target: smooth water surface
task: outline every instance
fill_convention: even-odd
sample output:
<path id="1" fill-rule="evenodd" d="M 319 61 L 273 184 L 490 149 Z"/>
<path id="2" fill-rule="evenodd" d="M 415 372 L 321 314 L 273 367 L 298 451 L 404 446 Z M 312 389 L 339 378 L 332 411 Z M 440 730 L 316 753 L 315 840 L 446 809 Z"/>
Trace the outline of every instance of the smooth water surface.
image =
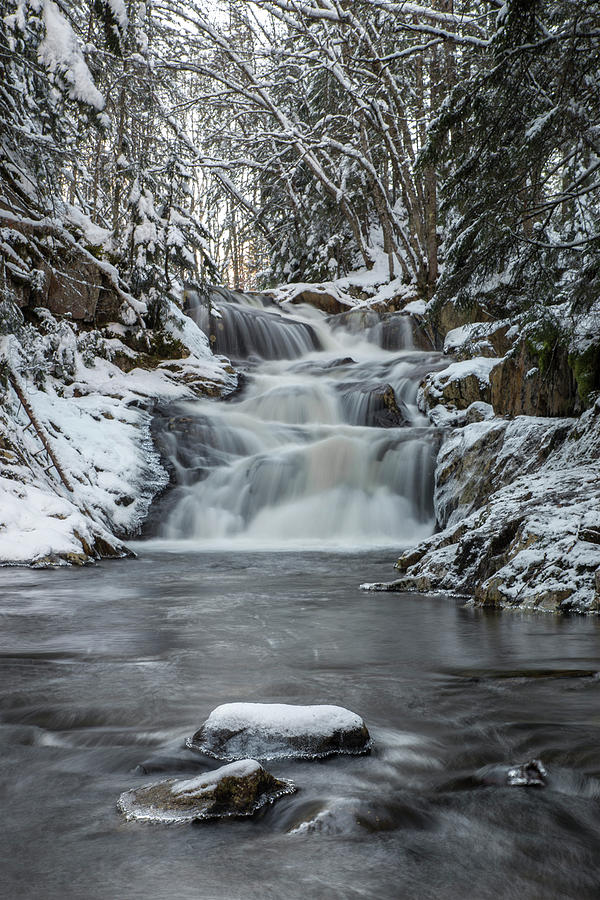
<path id="1" fill-rule="evenodd" d="M 362 593 L 357 584 L 391 577 L 390 554 L 166 553 L 143 547 L 138 561 L 105 562 L 87 570 L 2 570 L 0 653 L 1 897 L 52 900 L 166 900 L 170 898 L 217 900 L 328 898 L 446 898 L 538 900 L 598 898 L 600 891 L 600 682 L 596 675 L 600 631 L 596 619 L 485 613 L 444 598 Z M 165 777 L 193 775 L 216 764 L 183 748 L 183 743 L 217 704 L 233 700 L 341 704 L 363 715 L 372 733 L 375 748 L 370 756 L 267 764 L 274 773 L 295 779 L 300 791 L 249 819 L 175 827 L 125 823 L 114 804 L 122 790 Z M 540 757 L 551 775 L 548 788 L 506 788 L 492 768 L 533 758 Z"/>

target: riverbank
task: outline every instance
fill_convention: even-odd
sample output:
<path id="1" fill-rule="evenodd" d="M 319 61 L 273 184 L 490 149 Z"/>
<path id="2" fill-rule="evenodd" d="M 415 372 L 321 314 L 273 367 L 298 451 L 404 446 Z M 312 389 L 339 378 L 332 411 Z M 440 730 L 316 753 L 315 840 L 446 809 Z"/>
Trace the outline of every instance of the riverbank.
<path id="1" fill-rule="evenodd" d="M 598 392 L 597 331 L 598 303 L 568 340 L 567 331 L 544 343 L 541 324 L 523 319 L 518 322 L 494 321 L 481 308 L 461 309 L 450 303 L 440 308 L 432 303 L 426 313 L 452 361 L 444 370 L 425 376 L 418 402 L 431 421 L 446 428 L 446 437 L 436 461 L 434 503 L 438 528 L 435 535 L 402 555 L 396 565 L 401 577 L 376 589 L 438 591 L 469 598 L 477 605 L 565 613 L 597 613 L 600 609 L 600 403 Z"/>
<path id="2" fill-rule="evenodd" d="M 154 496 L 166 486 L 168 478 L 150 438 L 150 425 L 155 402 L 191 399 L 200 395 L 218 396 L 235 388 L 237 378 L 227 360 L 212 355 L 205 335 L 171 303 L 167 324 L 160 334 L 149 330 L 141 334 L 118 323 L 100 329 L 82 329 L 65 318 L 58 320 L 45 310 L 40 328 L 24 327 L 18 336 L 0 338 L 0 356 L 3 360 L 0 414 L 0 564 L 42 567 L 81 565 L 99 558 L 130 555 L 122 539 L 135 534 L 146 517 Z"/>

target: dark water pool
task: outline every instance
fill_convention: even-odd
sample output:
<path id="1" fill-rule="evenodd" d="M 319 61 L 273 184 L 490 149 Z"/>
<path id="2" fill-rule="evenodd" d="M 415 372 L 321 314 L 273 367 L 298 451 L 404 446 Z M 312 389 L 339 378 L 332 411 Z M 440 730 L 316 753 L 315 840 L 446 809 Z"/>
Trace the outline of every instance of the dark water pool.
<path id="1" fill-rule="evenodd" d="M 323 898 L 512 898 L 526 900 L 600 897 L 600 679 L 600 623 L 594 619 L 484 613 L 447 599 L 359 592 L 359 582 L 388 579 L 390 554 L 178 554 L 146 549 L 137 561 L 103 563 L 90 570 L 39 571 L 8 569 L 0 571 L 0 774 L 2 802 L 0 895 L 11 898 L 111 900 L 185 898 L 216 900 Z M 250 819 L 172 828 L 123 822 L 115 808 L 117 797 L 126 788 L 173 775 L 193 774 L 213 764 L 180 748 L 216 704 L 234 700 L 340 704 L 363 715 L 376 744 L 370 757 L 267 764 L 273 772 L 293 778 L 301 790 Z M 548 788 L 526 790 L 471 779 L 483 767 L 522 762 L 539 756 L 551 775 Z"/>

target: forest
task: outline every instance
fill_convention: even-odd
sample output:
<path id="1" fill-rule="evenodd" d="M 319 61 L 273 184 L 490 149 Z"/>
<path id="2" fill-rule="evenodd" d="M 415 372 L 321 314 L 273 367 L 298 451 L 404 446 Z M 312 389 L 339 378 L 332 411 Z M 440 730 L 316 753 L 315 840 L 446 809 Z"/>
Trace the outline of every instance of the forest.
<path id="1" fill-rule="evenodd" d="M 585 0 L 0 0 L 0 776 L 6 812 L 0 830 L 0 885 L 9 897 L 55 900 L 198 900 L 398 900 L 595 900 L 599 895 L 598 637 L 600 584 L 600 1 Z"/>
<path id="2" fill-rule="evenodd" d="M 160 316 L 158 295 L 173 292 L 187 279 L 226 279 L 233 288 L 259 288 L 292 281 L 319 282 L 374 263 L 375 247 L 386 253 L 390 281 L 398 278 L 405 294 L 429 300 L 435 295 L 488 304 L 495 314 L 528 312 L 559 327 L 587 313 L 597 293 L 598 191 L 598 5 L 593 2 L 437 2 L 429 6 L 373 0 L 351 2 L 128 3 L 124 0 L 70 3 L 2 1 L 2 94 L 3 290 L 6 303 L 44 289 L 38 263 L 49 256 L 49 239 L 82 249 L 114 267 L 122 289 Z M 51 221 L 23 224 L 23 218 Z"/>

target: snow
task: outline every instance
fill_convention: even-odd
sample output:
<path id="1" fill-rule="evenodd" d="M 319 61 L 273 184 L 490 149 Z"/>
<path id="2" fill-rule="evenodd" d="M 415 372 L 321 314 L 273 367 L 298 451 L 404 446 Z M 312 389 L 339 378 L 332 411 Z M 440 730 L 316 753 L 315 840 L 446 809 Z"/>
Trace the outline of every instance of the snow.
<path id="1" fill-rule="evenodd" d="M 275 301 L 281 303 L 291 300 L 304 290 L 321 291 L 331 295 L 350 308 L 356 307 L 363 308 L 379 304 L 388 304 L 392 299 L 396 304 L 406 301 L 403 311 L 423 316 L 427 309 L 427 304 L 422 300 L 415 300 L 415 286 L 405 284 L 400 276 L 390 281 L 388 255 L 382 250 L 380 236 L 374 235 L 373 245 L 369 250 L 373 263 L 372 268 L 360 267 L 346 275 L 336 279 L 322 281 L 318 284 L 312 283 L 292 282 L 268 291 Z M 355 295 L 359 291 L 365 295 L 365 299 L 357 299 Z"/>
<path id="2" fill-rule="evenodd" d="M 122 32 L 126 31 L 128 24 L 128 16 L 124 0 L 108 0 L 108 4 L 119 27 Z"/>
<path id="3" fill-rule="evenodd" d="M 403 312 L 412 314 L 417 315 L 424 315 L 427 311 L 427 304 L 422 300 L 415 300 L 406 304 L 403 308 Z"/>
<path id="4" fill-rule="evenodd" d="M 64 215 L 65 221 L 77 226 L 82 232 L 87 243 L 93 246 L 100 246 L 106 249 L 111 249 L 110 244 L 112 236 L 112 230 L 102 227 L 92 222 L 91 218 L 83 212 L 80 208 L 70 204 L 64 204 Z"/>
<path id="5" fill-rule="evenodd" d="M 213 730 L 221 729 L 234 731 L 245 729 L 255 729 L 266 735 L 272 734 L 288 736 L 320 736 L 332 734 L 336 731 L 361 728 L 364 724 L 360 716 L 342 707 L 326 705 L 315 705 L 305 706 L 285 704 L 243 703 L 230 703 L 218 707 L 209 715 L 204 727 Z"/>
<path id="6" fill-rule="evenodd" d="M 0 564 L 65 564 L 72 553 L 86 561 L 85 543 L 91 548 L 99 537 L 123 553 L 127 550 L 114 534 L 135 533 L 147 513 L 152 498 L 168 481 L 152 445 L 150 433 L 151 409 L 154 399 L 193 399 L 205 385 L 216 391 L 235 387 L 235 378 L 224 359 L 212 357 L 206 338 L 172 303 L 168 330 L 186 346 L 190 355 L 180 360 L 170 360 L 151 371 L 137 368 L 126 374 L 107 358 L 96 357 L 94 366 L 86 365 L 85 334 L 78 338 L 71 326 L 61 322 L 58 332 L 37 336 L 26 347 L 14 338 L 0 338 L 0 358 L 8 359 L 14 371 L 22 371 L 18 381 L 73 489 L 71 494 L 60 481 L 11 386 L 0 404 Z M 59 363 L 69 375 L 47 373 L 41 388 L 26 368 L 48 356 L 50 345 L 54 348 L 48 368 Z M 102 342 L 108 358 L 117 351 L 131 357 L 132 351 L 115 336 Z M 55 321 L 48 313 L 49 328 Z M 124 327 L 114 326 L 113 335 Z"/>
<path id="7" fill-rule="evenodd" d="M 451 330 L 446 335 L 444 343 L 444 353 L 454 353 L 466 343 L 480 327 L 480 323 L 467 324 Z"/>
<path id="8" fill-rule="evenodd" d="M 480 382 L 489 383 L 489 373 L 498 365 L 501 360 L 497 358 L 475 357 L 475 358 L 457 362 L 451 364 L 447 368 L 436 374 L 436 378 L 445 381 L 450 381 L 463 378 L 470 375 L 475 375 Z"/>
<path id="9" fill-rule="evenodd" d="M 89 520 L 66 499 L 34 485 L 23 483 L 10 477 L 0 476 L 0 560 L 16 563 L 40 562 L 53 556 L 63 559 L 66 565 L 67 554 L 83 554 L 82 543 L 75 535 L 75 531 L 89 543 L 93 545 L 94 535 Z M 17 466 L 7 471 L 15 476 L 20 474 Z M 105 539 L 112 539 L 108 532 Z"/>
<path id="10" fill-rule="evenodd" d="M 52 74 L 57 73 L 61 75 L 69 87 L 69 94 L 71 98 L 87 104 L 100 111 L 104 108 L 105 102 L 102 95 L 95 85 L 76 36 L 70 25 L 53 0 L 44 0 L 43 13 L 45 36 L 38 49 L 38 58 Z"/>
<path id="11" fill-rule="evenodd" d="M 171 785 L 171 793 L 178 797 L 187 796 L 201 797 L 212 793 L 223 779 L 228 777 L 245 778 L 262 770 L 262 766 L 255 760 L 250 759 L 238 760 L 219 768 L 191 779 L 176 781 Z"/>

